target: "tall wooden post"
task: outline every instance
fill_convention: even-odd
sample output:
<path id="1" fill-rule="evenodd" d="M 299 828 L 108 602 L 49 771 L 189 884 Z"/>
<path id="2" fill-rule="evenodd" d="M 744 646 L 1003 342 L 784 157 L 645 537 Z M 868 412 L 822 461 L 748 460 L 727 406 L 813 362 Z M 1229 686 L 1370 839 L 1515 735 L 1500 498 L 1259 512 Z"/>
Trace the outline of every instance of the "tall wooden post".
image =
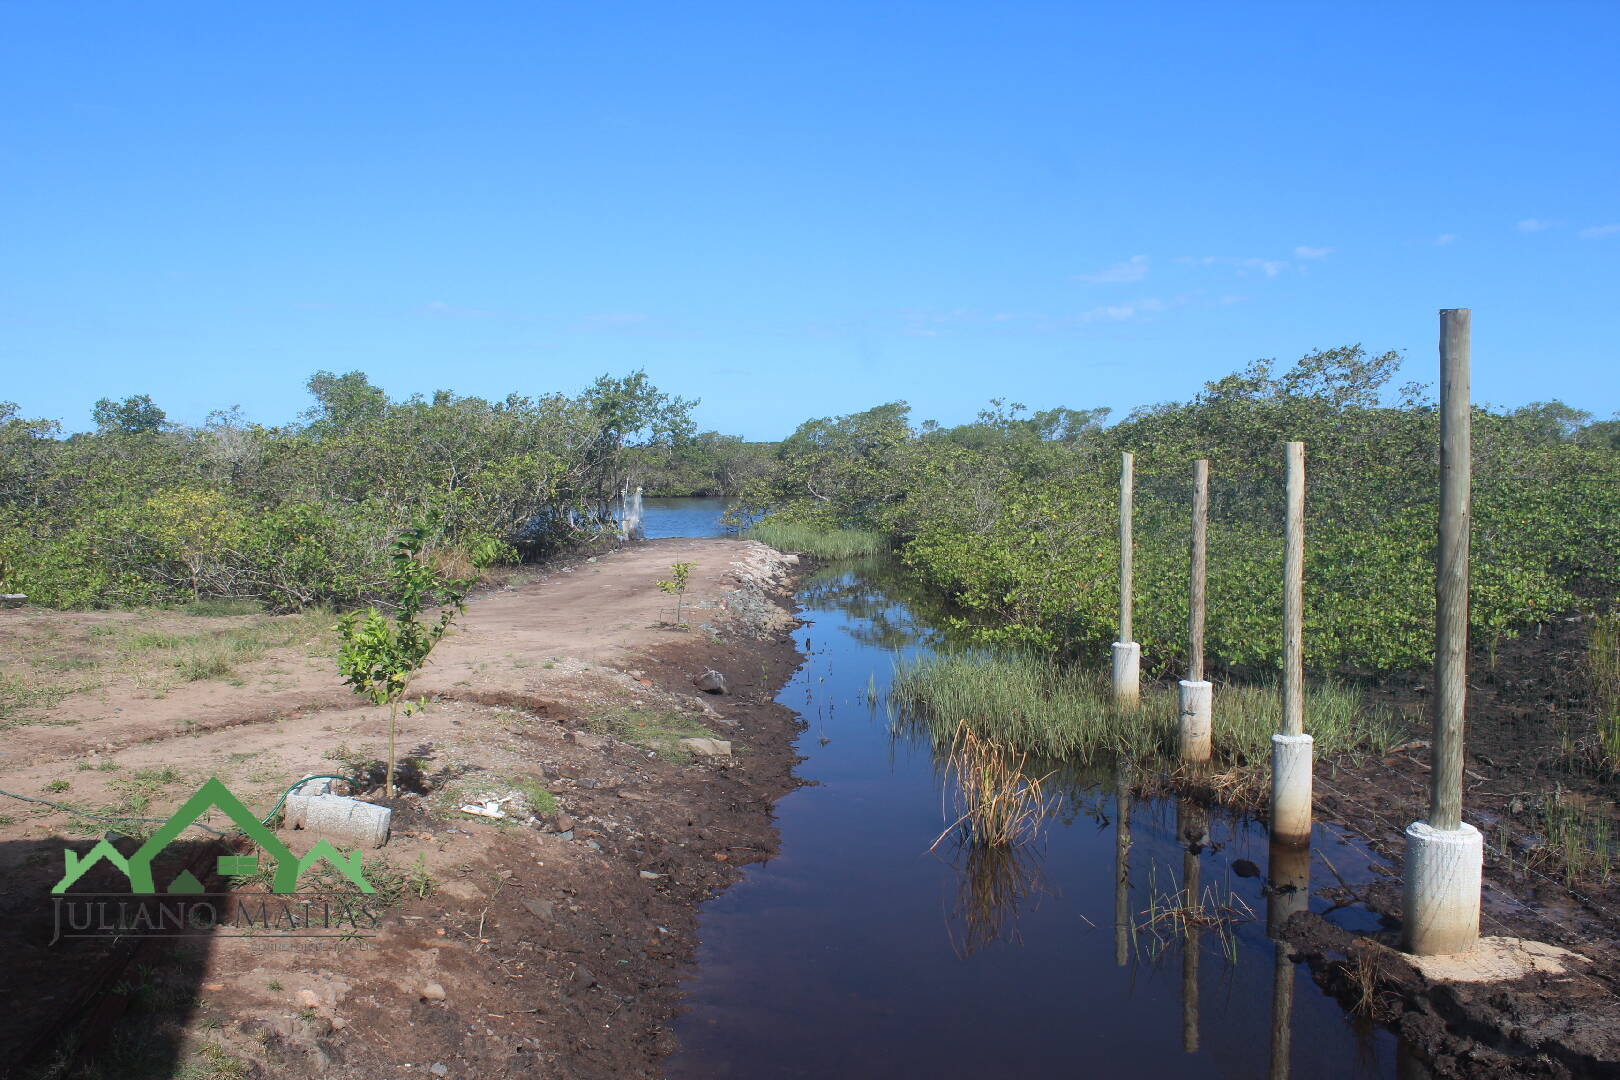
<path id="1" fill-rule="evenodd" d="M 1205 458 L 1194 463 L 1194 478 L 1189 581 L 1188 656 L 1188 674 L 1179 684 L 1180 704 L 1180 757 L 1184 762 L 1208 762 L 1212 751 L 1212 686 L 1204 677 L 1204 645 L 1207 565 L 1207 534 L 1209 463 Z"/>
<path id="2" fill-rule="evenodd" d="M 1188 625 L 1189 643 L 1188 681 L 1196 682 L 1204 679 L 1204 646 L 1207 573 L 1207 534 L 1209 483 L 1209 463 L 1207 459 L 1200 459 L 1194 462 L 1194 473 L 1190 565 L 1189 621 Z"/>
<path id="3" fill-rule="evenodd" d="M 1440 313 L 1441 426 L 1435 670 L 1431 784 L 1428 820 L 1414 823 L 1407 828 L 1403 907 L 1406 949 L 1416 955 L 1466 951 L 1477 941 L 1484 838 L 1474 827 L 1462 821 L 1461 808 L 1467 671 L 1471 464 L 1470 309 L 1444 309 Z"/>
<path id="4" fill-rule="evenodd" d="M 1304 734 L 1303 633 L 1304 493 L 1304 442 L 1288 442 L 1287 447 L 1286 534 L 1284 614 L 1284 704 L 1283 733 L 1289 735 Z"/>
<path id="5" fill-rule="evenodd" d="M 1304 443 L 1290 442 L 1286 444 L 1287 472 L 1284 586 L 1283 731 L 1273 736 L 1272 764 L 1271 821 L 1273 839 L 1291 843 L 1308 843 L 1311 826 L 1313 738 L 1304 731 L 1303 633 L 1304 496 Z"/>
<path id="6" fill-rule="evenodd" d="M 1112 685 L 1116 705 L 1123 709 L 1135 709 L 1140 702 L 1140 647 L 1133 637 L 1133 544 L 1134 454 L 1124 451 L 1122 458 L 1119 535 L 1120 539 L 1120 638 L 1112 645 Z"/>

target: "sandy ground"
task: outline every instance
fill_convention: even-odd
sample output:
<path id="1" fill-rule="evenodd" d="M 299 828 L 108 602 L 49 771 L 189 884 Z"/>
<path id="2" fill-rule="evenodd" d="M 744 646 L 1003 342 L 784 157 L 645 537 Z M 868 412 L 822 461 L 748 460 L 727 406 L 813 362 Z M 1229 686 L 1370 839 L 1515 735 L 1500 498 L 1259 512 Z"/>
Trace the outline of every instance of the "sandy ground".
<path id="1" fill-rule="evenodd" d="M 0 798 L 0 868 L 7 882 L 0 908 L 9 964 L 0 980 L 0 1040 L 34 1052 L 17 1075 L 190 1076 L 649 1076 L 674 1045 L 666 1025 L 678 1006 L 678 975 L 694 948 L 695 905 L 734 878 L 735 867 L 775 851 L 769 805 L 792 785 L 794 718 L 770 699 L 799 661 L 787 638 L 792 559 L 749 541 L 705 539 L 640 543 L 477 595 L 414 689 L 432 704 L 399 722 L 400 758 L 409 760 L 388 846 L 374 853 L 404 885 L 374 934 L 362 940 L 293 941 L 265 935 L 210 940 L 49 943 L 52 917 L 46 890 L 61 873 L 64 844 L 85 852 L 99 835 L 97 824 L 45 806 Z M 132 790 L 148 802 L 141 815 L 160 818 L 213 775 L 258 814 L 291 782 L 311 772 L 380 779 L 387 715 L 347 692 L 322 645 L 297 642 L 237 668 L 228 680 L 153 683 L 148 673 L 115 674 L 2 732 L 0 789 L 88 808 L 129 807 Z M 0 645 L 39 638 L 43 619 L 57 651 L 69 657 L 129 615 L 0 611 Z M 656 587 L 677 560 L 695 563 L 680 629 L 673 624 L 673 599 Z M 694 758 L 670 749 L 681 734 L 730 740 L 732 757 Z M 456 809 L 484 797 L 505 797 L 512 817 L 496 823 Z M 708 667 L 727 674 L 727 694 L 702 694 L 691 680 Z M 295 853 L 309 849 L 309 833 L 281 831 Z M 555 805 L 533 804 L 541 788 Z"/>

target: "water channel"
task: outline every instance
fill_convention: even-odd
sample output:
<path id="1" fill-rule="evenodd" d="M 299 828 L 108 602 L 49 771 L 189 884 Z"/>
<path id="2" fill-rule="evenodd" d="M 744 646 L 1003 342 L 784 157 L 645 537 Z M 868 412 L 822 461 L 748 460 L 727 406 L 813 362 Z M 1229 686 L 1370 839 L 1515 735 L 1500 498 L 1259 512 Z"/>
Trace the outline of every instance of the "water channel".
<path id="1" fill-rule="evenodd" d="M 777 697 L 809 723 L 799 742 L 801 787 L 776 804 L 781 851 L 703 908 L 698 963 L 685 988 L 688 1008 L 675 1027 L 683 1048 L 667 1065 L 675 1078 L 1119 1076 L 1360 1078 L 1422 1076 L 1388 1031 L 1355 1021 L 1267 936 L 1267 838 L 1263 826 L 1172 799 L 1131 799 L 1108 771 L 1062 774 L 1060 811 L 1015 859 L 985 859 L 947 844 L 929 850 L 945 826 L 941 768 L 926 741 L 897 734 L 884 694 L 895 660 L 940 646 L 944 637 L 905 600 L 912 588 L 886 559 L 823 565 L 802 578 L 797 599 L 806 622 L 794 635 L 807 661 Z M 647 535 L 719 535 L 718 500 L 647 500 Z M 1316 880 L 1366 879 L 1370 860 L 1360 845 L 1319 825 L 1308 868 Z M 1226 917 L 1197 931 L 1149 922 L 1188 884 Z M 1311 907 L 1344 926 L 1364 928 L 1373 916 L 1311 897 Z M 1272 876 L 1301 879 L 1303 865 Z M 1306 903 L 1304 891 L 1272 903 Z"/>

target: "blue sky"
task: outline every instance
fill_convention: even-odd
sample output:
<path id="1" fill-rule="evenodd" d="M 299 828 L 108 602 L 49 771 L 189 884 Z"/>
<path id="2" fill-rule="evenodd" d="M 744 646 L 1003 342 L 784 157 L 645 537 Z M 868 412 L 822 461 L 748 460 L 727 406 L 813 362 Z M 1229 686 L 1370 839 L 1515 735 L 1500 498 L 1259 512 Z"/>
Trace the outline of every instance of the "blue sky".
<path id="1" fill-rule="evenodd" d="M 363 370 L 395 396 L 443 388 L 486 396 L 580 389 L 598 374 L 644 367 L 662 388 L 703 399 L 701 425 L 763 439 L 784 436 L 801 420 L 905 398 L 918 418 L 960 423 L 993 397 L 1078 408 L 1177 400 L 1250 361 L 1349 343 L 1407 351 L 1406 379 L 1434 380 L 1437 308 L 1474 308 L 1475 399 L 1507 405 L 1557 397 L 1606 417 L 1620 407 L 1620 4 L 638 3 L 13 3 L 0 6 L 0 399 L 84 429 L 93 399 L 147 392 L 182 422 L 234 404 L 262 423 L 284 423 L 309 404 L 302 384 L 315 369 Z"/>

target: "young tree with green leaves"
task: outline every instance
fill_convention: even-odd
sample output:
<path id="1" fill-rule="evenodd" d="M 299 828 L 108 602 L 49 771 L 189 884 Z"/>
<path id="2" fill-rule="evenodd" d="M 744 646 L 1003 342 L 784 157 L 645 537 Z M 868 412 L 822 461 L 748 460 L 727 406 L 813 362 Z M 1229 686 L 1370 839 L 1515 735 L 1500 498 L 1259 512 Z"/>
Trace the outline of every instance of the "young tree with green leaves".
<path id="1" fill-rule="evenodd" d="M 681 625 L 681 605 L 688 588 L 691 570 L 696 566 L 692 562 L 677 562 L 671 566 L 672 578 L 659 580 L 655 583 L 662 592 L 675 596 L 675 617 L 677 626 Z"/>
<path id="2" fill-rule="evenodd" d="M 427 664 L 431 652 L 449 629 L 455 617 L 465 611 L 465 596 L 474 579 L 447 579 L 422 558 L 428 531 L 420 525 L 404 531 L 394 545 L 390 578 L 396 594 L 397 607 L 391 619 L 372 606 L 365 613 L 351 612 L 341 616 L 335 628 L 340 640 L 338 669 L 354 692 L 390 708 L 386 781 L 386 797 L 394 796 L 397 718 L 402 709 L 407 716 L 425 704 L 427 699 L 411 700 L 408 695 L 411 683 Z M 444 597 L 437 619 L 423 620 L 417 617 L 439 595 Z"/>

